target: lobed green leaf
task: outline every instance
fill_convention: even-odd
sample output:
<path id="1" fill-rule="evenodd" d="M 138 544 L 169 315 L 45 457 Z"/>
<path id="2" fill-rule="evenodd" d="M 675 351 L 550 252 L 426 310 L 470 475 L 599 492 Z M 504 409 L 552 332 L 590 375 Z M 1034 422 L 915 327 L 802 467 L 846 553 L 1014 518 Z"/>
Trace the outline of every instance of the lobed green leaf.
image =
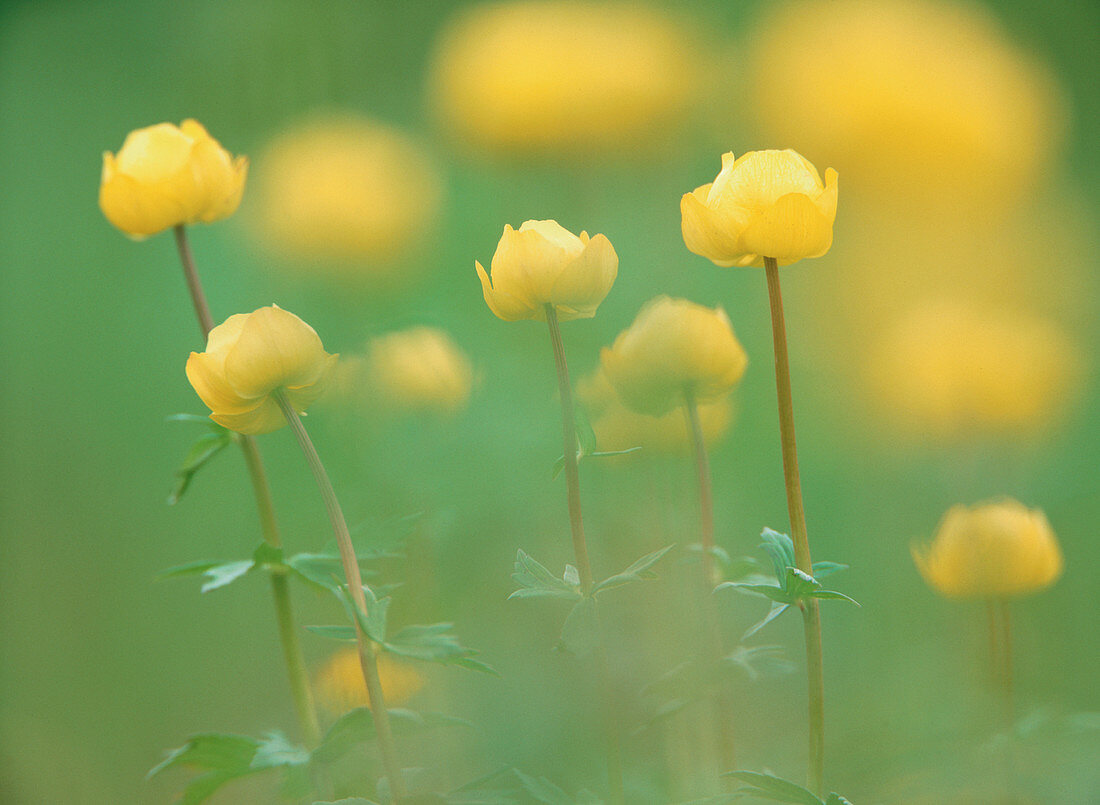
<path id="1" fill-rule="evenodd" d="M 594 585 L 592 592 L 593 596 L 600 592 L 634 582 L 654 579 L 658 576 L 650 569 L 675 546 L 669 545 L 645 555 L 637 560 L 624 570 Z"/>

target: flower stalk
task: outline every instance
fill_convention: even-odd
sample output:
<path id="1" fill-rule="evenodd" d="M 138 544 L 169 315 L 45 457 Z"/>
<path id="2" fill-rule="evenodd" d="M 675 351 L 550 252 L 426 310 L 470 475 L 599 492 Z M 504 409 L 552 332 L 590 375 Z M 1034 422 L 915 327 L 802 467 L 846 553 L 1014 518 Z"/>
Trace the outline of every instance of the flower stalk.
<path id="1" fill-rule="evenodd" d="M 576 427 L 571 385 L 565 352 L 556 310 L 552 303 L 544 306 L 554 354 L 562 409 L 564 472 L 567 488 L 568 505 L 575 558 L 582 594 L 589 597 L 593 584 L 593 579 L 584 530 L 580 498 Z M 600 631 L 597 662 L 605 699 L 606 719 L 608 777 L 611 803 L 618 805 L 625 802 L 622 772 L 621 747 L 618 729 L 612 708 L 613 700 L 607 659 L 602 630 L 599 626 Z"/>
<path id="2" fill-rule="evenodd" d="M 336 539 L 350 595 L 355 606 L 365 616 L 367 611 L 366 602 L 358 561 L 343 512 L 324 466 L 298 414 L 290 404 L 282 390 L 274 392 L 274 397 L 296 438 L 316 481 Z M 384 765 L 394 799 L 398 802 L 407 796 L 379 676 L 375 645 L 356 620 L 355 625 L 359 657 Z"/>
<path id="3" fill-rule="evenodd" d="M 270 578 L 279 636 L 295 711 L 302 739 L 310 748 L 319 745 L 321 731 L 292 606 L 288 578 L 282 573 L 271 573 Z M 264 465 L 254 437 L 237 433 L 235 441 L 240 445 L 248 470 L 259 515 L 263 539 L 271 548 L 282 548 L 282 542 L 274 510 L 273 500 Z M 188 240 L 185 226 L 174 226 L 174 236 L 188 289 L 200 328 L 204 344 L 214 324 Z"/>
<path id="4" fill-rule="evenodd" d="M 813 572 L 799 474 L 786 332 L 777 259 L 764 256 L 764 262 L 770 301 L 780 432 L 785 485 L 795 558 L 798 569 L 811 576 Z M 824 764 L 824 686 L 823 657 L 819 602 L 814 598 L 807 598 L 799 604 L 803 617 L 808 681 L 809 735 L 808 788 L 820 797 L 823 790 Z"/>
<path id="5" fill-rule="evenodd" d="M 720 665 L 723 652 L 723 641 L 713 589 L 719 580 L 715 567 L 715 549 L 712 483 L 707 449 L 694 392 L 688 385 L 684 393 L 684 408 L 696 463 L 700 503 L 703 593 L 704 642 L 707 662 L 715 677 L 715 716 L 717 720 L 719 761 L 731 768 L 735 767 L 735 739 L 733 725 L 733 708 L 728 689 L 720 673 Z"/>

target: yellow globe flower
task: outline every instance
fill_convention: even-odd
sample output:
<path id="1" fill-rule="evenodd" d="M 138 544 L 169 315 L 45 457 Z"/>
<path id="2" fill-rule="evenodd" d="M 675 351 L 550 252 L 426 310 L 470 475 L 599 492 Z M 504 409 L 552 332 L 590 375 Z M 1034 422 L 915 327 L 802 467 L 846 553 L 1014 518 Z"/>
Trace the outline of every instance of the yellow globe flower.
<path id="1" fill-rule="evenodd" d="M 831 247 L 837 203 L 837 172 L 830 168 L 823 183 L 815 167 L 797 152 L 788 149 L 749 152 L 736 159 L 732 153 L 723 154 L 721 171 L 713 182 L 684 195 L 681 200 L 682 234 L 688 249 L 723 267 L 763 265 L 763 257 L 775 258 L 781 265 L 824 255 Z"/>
<path id="2" fill-rule="evenodd" d="M 890 418 L 924 436 L 931 432 L 946 437 L 1031 431 L 1051 422 L 1062 412 L 1079 378 L 1079 360 L 1075 346 L 1056 324 L 1025 312 L 999 312 L 955 300 L 918 306 L 879 337 L 869 363 L 869 379 L 874 401 Z"/>
<path id="3" fill-rule="evenodd" d="M 806 154 L 826 154 L 858 191 L 870 191 L 881 201 L 910 205 L 914 201 L 1000 207 L 1007 201 L 1026 196 L 1051 162 L 1064 128 L 1063 103 L 1050 71 L 1011 43 L 991 13 L 977 5 L 926 0 L 813 0 L 787 4 L 763 22 L 756 42 L 749 50 L 751 107 L 760 117 L 766 137 L 797 142 Z"/>
<path id="4" fill-rule="evenodd" d="M 445 331 L 429 327 L 416 327 L 408 330 L 392 333 L 373 339 L 368 347 L 365 371 L 366 386 L 381 407 L 397 413 L 422 412 L 453 414 L 465 407 L 471 391 L 472 369 L 468 357 Z"/>
<path id="5" fill-rule="evenodd" d="M 99 199 L 101 210 L 114 227 L 135 238 L 143 238 L 177 225 L 214 222 L 232 215 L 240 205 L 249 161 L 243 156 L 233 158 L 198 122 L 188 119 L 179 126 L 163 123 L 130 132 L 118 154 L 104 153 Z"/>
<path id="6" fill-rule="evenodd" d="M 545 305 L 552 305 L 561 321 L 592 317 L 614 283 L 618 270 L 618 257 L 608 239 L 600 233 L 591 238 L 583 230 L 578 238 L 553 220 L 528 220 L 517 231 L 507 224 L 491 261 L 490 274 L 475 260 L 475 266 L 482 283 L 484 298 L 493 313 L 505 321 L 529 319 L 546 320 Z"/>
<path id="7" fill-rule="evenodd" d="M 187 376 L 198 395 L 211 410 L 210 418 L 225 427 L 244 434 L 256 434 L 275 431 L 287 423 L 273 396 L 277 391 L 283 393 L 295 411 L 302 412 L 321 395 L 338 356 L 326 353 L 316 332 L 296 315 L 272 305 L 247 314 L 235 314 L 210 332 L 205 353 L 191 353 L 186 365 Z"/>
<path id="8" fill-rule="evenodd" d="M 639 313 L 632 325 L 618 336 L 612 346 L 601 351 L 601 367 L 623 403 L 636 412 L 652 416 L 661 416 L 684 404 L 688 394 L 696 401 L 710 400 L 728 393 L 741 378 L 747 366 L 747 356 L 722 308 L 710 309 L 686 300 L 660 296 L 647 303 Z"/>
<path id="9" fill-rule="evenodd" d="M 262 154 L 253 229 L 264 246 L 297 261 L 307 262 L 311 270 L 319 268 L 355 278 L 365 278 L 398 273 L 394 262 L 419 246 L 438 218 L 442 190 L 437 169 L 422 148 L 411 137 L 387 125 L 350 116 L 317 120 L 289 129 L 276 138 Z"/>
<path id="10" fill-rule="evenodd" d="M 695 45 L 691 37 L 667 14 L 635 4 L 543 0 L 482 5 L 463 12 L 441 37 L 431 69 L 431 97 L 437 119 L 449 133 L 490 152 L 620 153 L 625 149 L 659 144 L 680 124 L 699 87 Z"/>
<path id="11" fill-rule="evenodd" d="M 680 455 L 691 453 L 692 438 L 683 410 L 674 410 L 657 417 L 634 412 L 623 405 L 601 369 L 577 382 L 577 394 L 591 418 L 599 451 L 619 451 L 639 447 L 644 448 L 641 452 L 624 455 L 621 460 L 657 455 Z M 698 404 L 698 413 L 705 443 L 708 447 L 718 442 L 727 434 L 733 419 L 733 406 L 728 396 Z"/>
<path id="12" fill-rule="evenodd" d="M 1042 510 L 1030 510 L 1015 500 L 1005 499 L 969 508 L 961 505 L 951 508 L 944 517 L 931 544 L 925 548 L 913 547 L 913 556 L 918 568 L 930 586 L 945 596 L 961 598 L 974 597 L 1010 597 L 1037 591 L 1050 586 L 1063 572 L 1063 558 L 1057 540 Z"/>
<path id="13" fill-rule="evenodd" d="M 357 650 L 350 648 L 334 653 L 314 675 L 314 681 L 319 701 L 332 715 L 337 716 L 357 707 L 369 707 L 370 703 Z M 420 673 L 411 665 L 397 661 L 384 652 L 377 655 L 377 664 L 382 691 L 387 707 L 399 706 L 410 699 L 424 687 L 424 680 Z"/>

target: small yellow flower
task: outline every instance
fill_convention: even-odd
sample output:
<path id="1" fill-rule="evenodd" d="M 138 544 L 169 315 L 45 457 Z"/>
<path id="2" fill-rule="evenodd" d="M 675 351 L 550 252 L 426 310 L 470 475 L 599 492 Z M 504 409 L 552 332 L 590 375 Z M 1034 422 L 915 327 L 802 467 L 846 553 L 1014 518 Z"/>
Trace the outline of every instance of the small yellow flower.
<path id="1" fill-rule="evenodd" d="M 281 133 L 261 155 L 254 222 L 256 233 L 264 246 L 298 261 L 307 262 L 310 270 L 325 269 L 349 278 L 365 278 L 398 273 L 392 264 L 421 244 L 437 219 L 441 196 L 441 180 L 434 164 L 421 146 L 401 131 L 374 121 L 350 116 L 312 120 Z"/>
<path id="2" fill-rule="evenodd" d="M 629 328 L 621 333 L 610 348 L 601 351 L 601 367 L 623 403 L 636 412 L 652 416 L 661 416 L 684 404 L 687 393 L 697 401 L 711 400 L 729 392 L 742 376 L 747 366 L 747 356 L 722 308 L 710 309 L 686 300 L 660 296 L 645 305 Z"/>
<path id="3" fill-rule="evenodd" d="M 454 413 L 465 407 L 471 391 L 472 369 L 468 357 L 445 331 L 429 327 L 416 327 L 374 338 L 369 345 L 365 369 L 365 380 L 372 397 L 384 408 L 397 413 L 416 412 Z"/>
<path id="4" fill-rule="evenodd" d="M 591 418 L 599 451 L 618 451 L 641 447 L 643 451 L 622 456 L 623 460 L 659 455 L 680 455 L 689 453 L 692 448 L 692 439 L 683 410 L 674 410 L 658 417 L 636 413 L 622 404 L 602 369 L 578 381 L 577 394 Z M 698 404 L 698 413 L 705 443 L 709 446 L 718 442 L 728 431 L 733 419 L 733 406 L 728 396 Z"/>
<path id="5" fill-rule="evenodd" d="M 762 22 L 756 42 L 748 49 L 749 73 L 746 84 L 765 136 L 798 143 L 806 154 L 828 154 L 853 191 L 872 193 L 876 202 L 900 206 L 908 217 L 915 201 L 998 208 L 1015 199 L 1026 198 L 1048 171 L 1065 129 L 1065 105 L 1051 70 L 1011 41 L 996 18 L 984 4 L 918 0 L 811 0 L 781 4 Z"/>
<path id="6" fill-rule="evenodd" d="M 960 301 L 943 301 L 917 306 L 878 337 L 868 366 L 870 386 L 875 403 L 893 420 L 924 436 L 930 432 L 946 437 L 1034 431 L 1056 419 L 1071 398 L 1079 376 L 1077 352 L 1073 343 L 1056 324 L 1024 311 L 1004 312 Z"/>
<path id="7" fill-rule="evenodd" d="M 188 119 L 179 126 L 164 123 L 133 131 L 127 137 L 118 154 L 104 153 L 99 199 L 101 210 L 113 225 L 132 237 L 143 238 L 177 225 L 214 222 L 232 215 L 240 204 L 248 166 L 248 158 L 241 156 L 233 158 L 198 122 Z"/>
<path id="8" fill-rule="evenodd" d="M 484 4 L 462 12 L 441 36 L 431 71 L 431 101 L 442 128 L 464 141 L 489 152 L 591 154 L 613 155 L 666 143 L 698 95 L 701 50 L 686 31 L 667 13 L 626 2 L 577 2 L 573 0 L 538 0 L 530 2 Z"/>
<path id="9" fill-rule="evenodd" d="M 369 707 L 370 703 L 357 650 L 349 647 L 336 653 L 314 674 L 314 682 L 320 703 L 333 715 L 337 716 L 357 707 Z M 382 691 L 387 707 L 398 706 L 406 702 L 424 687 L 424 679 L 416 669 L 408 664 L 396 661 L 386 653 L 381 653 L 376 657 Z"/>
<path id="10" fill-rule="evenodd" d="M 553 220 L 528 220 L 517 231 L 507 224 L 491 262 L 491 278 L 480 263 L 475 261 L 476 270 L 481 280 L 485 301 L 496 316 L 507 321 L 529 319 L 546 320 L 545 305 L 552 305 L 561 321 L 592 317 L 616 280 L 618 269 L 618 257 L 610 242 L 602 233 L 590 238 L 583 230 L 578 238 Z"/>
<path id="11" fill-rule="evenodd" d="M 321 395 L 338 356 L 326 353 L 316 332 L 296 315 L 272 305 L 247 314 L 235 314 L 210 332 L 205 353 L 191 353 L 186 365 L 188 379 L 202 400 L 212 411 L 210 418 L 225 427 L 241 433 L 252 434 L 271 432 L 287 423 L 272 394 L 282 392 L 295 410 L 302 412 Z"/>
<path id="12" fill-rule="evenodd" d="M 951 508 L 944 517 L 930 546 L 923 548 L 914 546 L 912 553 L 918 568 L 930 586 L 947 597 L 1005 597 L 1021 595 L 1048 587 L 1062 574 L 1063 558 L 1056 538 L 1042 510 L 1030 510 L 1015 500 L 1007 498 L 1000 501 L 980 504 L 971 508 L 959 505 Z"/>
<path id="13" fill-rule="evenodd" d="M 763 265 L 763 257 L 776 258 L 781 265 L 824 255 L 831 247 L 837 203 L 837 172 L 829 168 L 823 183 L 815 167 L 797 152 L 788 149 L 749 152 L 736 159 L 732 152 L 722 155 L 722 169 L 714 181 L 684 195 L 681 200 L 682 234 L 688 249 L 723 267 Z"/>

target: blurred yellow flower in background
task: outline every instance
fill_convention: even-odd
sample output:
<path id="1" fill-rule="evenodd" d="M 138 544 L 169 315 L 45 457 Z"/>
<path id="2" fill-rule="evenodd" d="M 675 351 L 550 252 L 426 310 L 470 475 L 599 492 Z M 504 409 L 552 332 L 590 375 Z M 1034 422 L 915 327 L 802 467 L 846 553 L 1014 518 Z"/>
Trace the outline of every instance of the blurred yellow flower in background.
<path id="1" fill-rule="evenodd" d="M 211 410 L 210 418 L 225 427 L 241 433 L 256 434 L 274 431 L 285 425 L 286 421 L 273 395 L 282 391 L 295 411 L 302 412 L 323 393 L 330 372 L 338 358 L 325 352 L 318 334 L 311 327 L 294 314 L 272 305 L 247 314 L 235 314 L 210 331 L 205 353 L 191 353 L 186 365 L 187 376 L 198 395 Z"/>
<path id="2" fill-rule="evenodd" d="M 687 420 L 681 410 L 675 409 L 661 416 L 651 416 L 630 410 L 621 401 L 602 370 L 599 369 L 577 382 L 577 394 L 590 418 L 599 451 L 620 451 L 638 447 L 644 448 L 642 452 L 628 454 L 624 459 L 657 455 L 679 455 L 691 453 L 692 439 Z M 699 404 L 698 413 L 705 443 L 709 446 L 718 442 L 727 434 L 733 419 L 733 405 L 728 395 Z"/>
<path id="3" fill-rule="evenodd" d="M 870 390 L 882 413 L 924 437 L 930 433 L 955 438 L 995 433 L 1021 433 L 1034 431 L 1056 419 L 1073 395 L 1080 377 L 1080 359 L 1073 341 L 1054 323 L 1025 312 L 1003 312 L 960 301 L 942 301 L 915 307 L 878 338 L 867 368 Z"/>
<path id="4" fill-rule="evenodd" d="M 487 151 L 621 152 L 629 147 L 657 144 L 679 125 L 699 86 L 694 41 L 670 15 L 638 4 L 539 0 L 482 5 L 462 12 L 440 38 L 432 64 L 430 95 L 436 117 L 447 132 Z"/>
<path id="5" fill-rule="evenodd" d="M 736 159 L 732 152 L 722 155 L 722 169 L 714 181 L 684 195 L 681 200 L 682 234 L 688 249 L 723 267 L 763 265 L 763 257 L 774 257 L 781 265 L 824 255 L 831 247 L 837 203 L 837 172 L 829 168 L 823 183 L 816 168 L 796 151 L 788 150 L 749 151 Z"/>
<path id="6" fill-rule="evenodd" d="M 402 131 L 369 119 L 347 115 L 313 120 L 288 129 L 271 142 L 258 160 L 256 206 L 252 219 L 254 233 L 266 248 L 307 265 L 309 271 L 320 269 L 360 281 L 408 271 L 408 266 L 394 265 L 410 251 L 416 251 L 436 224 L 442 195 L 442 182 L 435 165 L 421 146 Z"/>
<path id="7" fill-rule="evenodd" d="M 364 369 L 366 388 L 378 406 L 394 413 L 424 412 L 442 414 L 453 414 L 463 409 L 469 399 L 473 374 L 469 358 L 445 331 L 429 327 L 417 327 L 373 338 L 368 347 Z"/>
<path id="8" fill-rule="evenodd" d="M 1060 547 L 1047 518 L 1041 510 L 1030 510 L 1015 500 L 1007 498 L 1000 501 L 984 503 L 972 507 L 954 506 L 945 515 L 931 544 L 925 548 L 914 547 L 912 553 L 918 568 L 930 586 L 943 595 L 950 597 L 1010 597 L 1037 591 L 1050 586 L 1063 572 L 1063 559 Z"/>
<path id="9" fill-rule="evenodd" d="M 493 313 L 505 321 L 529 319 L 546 320 L 545 304 L 553 305 L 560 321 L 592 317 L 614 283 L 618 270 L 618 257 L 610 242 L 602 233 L 590 238 L 583 230 L 578 238 L 553 220 L 528 220 L 517 231 L 507 224 L 491 261 L 489 274 L 477 260 L 475 266 L 482 283 L 484 298 Z"/>
<path id="10" fill-rule="evenodd" d="M 827 157 L 852 183 L 854 193 L 870 192 L 885 201 L 903 206 L 916 200 L 996 209 L 1026 195 L 1049 165 L 1062 137 L 1065 117 L 1061 96 L 1047 69 L 1012 45 L 992 16 L 975 5 L 918 0 L 813 0 L 788 4 L 763 21 L 750 54 L 751 106 L 758 115 L 764 136 L 797 144 L 804 153 Z"/>
<path id="11" fill-rule="evenodd" d="M 231 216 L 240 204 L 248 168 L 248 159 L 242 156 L 234 158 L 195 120 L 187 119 L 179 126 L 163 123 L 129 132 L 118 154 L 104 152 L 99 199 L 100 208 L 111 224 L 134 238 L 150 236 L 173 226 L 197 223 L 209 223 Z"/>
<path id="12" fill-rule="evenodd" d="M 349 647 L 334 654 L 315 672 L 314 682 L 319 702 L 335 717 L 355 708 L 370 706 L 369 699 L 357 650 Z M 378 670 L 383 696 L 388 707 L 395 707 L 405 703 L 423 688 L 425 683 L 421 675 L 412 665 L 397 661 L 384 652 L 377 655 Z"/>
<path id="13" fill-rule="evenodd" d="M 626 407 L 639 413 L 651 416 L 661 416 L 683 405 L 689 397 L 695 401 L 712 400 L 729 392 L 744 374 L 748 358 L 722 308 L 713 309 L 682 299 L 659 296 L 644 305 L 631 326 L 617 337 L 612 346 L 601 351 L 600 361 L 602 370 Z"/>

